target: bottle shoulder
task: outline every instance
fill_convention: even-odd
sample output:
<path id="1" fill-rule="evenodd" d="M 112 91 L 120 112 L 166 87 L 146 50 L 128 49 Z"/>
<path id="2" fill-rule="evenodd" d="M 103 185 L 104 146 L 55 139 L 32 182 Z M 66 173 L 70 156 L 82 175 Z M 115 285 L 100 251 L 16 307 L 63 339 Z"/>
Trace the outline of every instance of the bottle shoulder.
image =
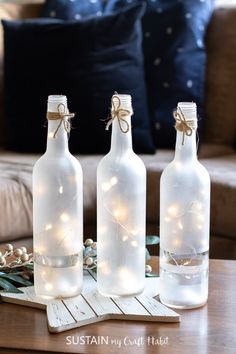
<path id="1" fill-rule="evenodd" d="M 141 158 L 133 152 L 125 155 L 119 156 L 114 156 L 114 154 L 108 154 L 103 158 L 101 160 L 98 165 L 97 172 L 97 180 L 99 181 L 101 177 L 102 179 L 107 178 L 111 178 L 115 176 L 124 179 L 129 180 L 127 179 L 137 180 L 144 181 L 146 180 L 146 168 Z"/>
<path id="2" fill-rule="evenodd" d="M 34 174 L 39 170 L 44 169 L 48 171 L 63 170 L 70 172 L 76 171 L 78 173 L 82 173 L 82 168 L 80 163 L 78 159 L 71 154 L 70 153 L 62 154 L 55 156 L 56 155 L 47 154 L 47 152 L 45 152 L 36 162 L 33 169 L 33 174 Z"/>
<path id="3" fill-rule="evenodd" d="M 110 152 L 101 159 L 98 165 L 98 170 L 105 168 L 113 167 L 117 167 L 130 168 L 130 169 L 135 168 L 146 171 L 146 169 L 145 165 L 143 161 L 138 155 L 133 152 L 133 150 L 131 150 L 126 153 L 122 155 L 117 155 L 113 153 Z"/>
<path id="4" fill-rule="evenodd" d="M 183 179 L 187 181 L 188 180 L 194 179 L 195 181 L 199 180 L 205 180 L 206 183 L 210 183 L 210 177 L 208 172 L 204 165 L 200 163 L 197 159 L 192 161 L 184 162 L 179 161 L 174 159 L 174 160 L 169 163 L 165 168 L 162 173 L 161 177 L 161 181 L 166 180 L 181 180 Z"/>

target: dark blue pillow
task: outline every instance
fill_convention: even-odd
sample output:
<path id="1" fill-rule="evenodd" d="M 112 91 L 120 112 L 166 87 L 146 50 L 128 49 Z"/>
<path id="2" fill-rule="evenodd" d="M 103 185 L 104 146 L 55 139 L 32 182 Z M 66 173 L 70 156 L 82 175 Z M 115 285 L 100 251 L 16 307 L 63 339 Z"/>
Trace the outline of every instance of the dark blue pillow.
<path id="1" fill-rule="evenodd" d="M 79 21 L 70 21 L 42 19 L 21 21 L 3 21 L 5 45 L 5 80 L 6 114 L 8 133 L 8 148 L 19 151 L 26 151 L 33 152 L 45 150 L 46 130 L 43 126 L 45 120 L 47 96 L 51 94 L 67 94 L 70 111 L 78 113 L 78 123 L 74 122 L 75 129 L 71 130 L 70 147 L 73 153 L 107 153 L 110 146 L 110 131 L 105 131 L 105 123 L 100 120 L 107 118 L 111 106 L 110 101 L 113 92 L 132 94 L 135 115 L 132 119 L 133 129 L 133 140 L 134 150 L 139 153 L 153 153 L 155 149 L 151 137 L 146 97 L 141 44 L 141 28 L 140 19 L 144 11 L 144 4 L 131 7 L 109 16 L 91 18 Z"/>
<path id="2" fill-rule="evenodd" d="M 102 16 L 102 0 L 45 0 L 47 1 L 43 4 L 41 16 L 44 17 L 58 18 L 66 20 L 78 20 L 85 17 L 93 15 Z"/>
<path id="3" fill-rule="evenodd" d="M 143 42 L 145 66 L 148 94 L 150 112 L 153 124 L 154 139 L 157 147 L 173 147 L 175 139 L 175 130 L 173 127 L 173 118 L 172 113 L 178 101 L 193 101 L 197 103 L 200 117 L 202 124 L 204 102 L 205 68 L 206 57 L 204 41 L 205 31 L 213 9 L 213 0 L 145 0 L 147 7 L 145 15 L 143 17 Z M 108 0 L 105 9 L 105 13 L 110 13 L 115 10 L 119 9 L 131 2 L 134 3 L 140 2 L 142 0 Z"/>

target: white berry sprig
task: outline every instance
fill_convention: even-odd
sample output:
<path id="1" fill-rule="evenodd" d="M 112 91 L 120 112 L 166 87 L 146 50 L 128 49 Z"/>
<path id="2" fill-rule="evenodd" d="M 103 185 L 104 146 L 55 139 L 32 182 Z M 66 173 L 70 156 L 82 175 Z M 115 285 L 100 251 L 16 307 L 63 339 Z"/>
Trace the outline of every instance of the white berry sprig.
<path id="1" fill-rule="evenodd" d="M 32 253 L 28 253 L 26 247 L 23 246 L 19 248 L 14 249 L 13 245 L 11 244 L 6 244 L 4 248 L 5 253 L 0 251 L 0 270 L 4 271 L 16 268 L 25 266 L 29 264 L 33 264 L 33 255 Z"/>

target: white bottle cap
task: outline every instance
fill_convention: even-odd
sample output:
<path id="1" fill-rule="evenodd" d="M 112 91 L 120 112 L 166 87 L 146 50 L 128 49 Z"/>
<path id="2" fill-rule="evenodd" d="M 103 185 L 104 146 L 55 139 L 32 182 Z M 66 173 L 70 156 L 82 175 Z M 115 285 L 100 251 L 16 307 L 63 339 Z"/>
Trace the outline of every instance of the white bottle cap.
<path id="1" fill-rule="evenodd" d="M 50 112 L 58 112 L 58 106 L 61 104 L 65 106 L 65 111 L 67 111 L 67 97 L 64 95 L 50 95 L 48 96 L 48 100 L 47 111 Z"/>
<path id="2" fill-rule="evenodd" d="M 197 122 L 197 108 L 196 103 L 192 102 L 179 102 L 177 106 L 177 111 L 180 110 L 186 120 L 196 120 Z"/>
<path id="3" fill-rule="evenodd" d="M 120 102 L 120 106 L 119 108 L 130 111 L 131 113 L 132 114 L 133 114 L 132 103 L 132 99 L 131 95 L 125 94 L 114 94 L 112 97 L 112 101 L 114 102 L 116 110 L 118 107 Z"/>

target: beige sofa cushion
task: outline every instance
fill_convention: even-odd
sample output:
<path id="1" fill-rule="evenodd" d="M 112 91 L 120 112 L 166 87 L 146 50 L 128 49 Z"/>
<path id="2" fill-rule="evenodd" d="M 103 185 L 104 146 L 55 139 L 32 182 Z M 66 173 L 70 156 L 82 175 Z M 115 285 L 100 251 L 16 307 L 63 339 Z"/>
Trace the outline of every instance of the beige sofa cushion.
<path id="1" fill-rule="evenodd" d="M 219 144 L 227 144 L 231 146 L 236 146 L 236 101 L 235 99 L 236 85 L 236 6 L 227 8 L 220 8 L 215 10 L 208 30 L 207 39 L 207 59 L 206 82 L 206 111 L 207 115 L 206 124 L 206 141 Z"/>
<path id="2" fill-rule="evenodd" d="M 202 162 L 208 170 L 210 174 L 212 180 L 211 193 L 212 196 L 211 201 L 211 231 L 219 236 L 220 235 L 226 235 L 236 240 L 236 170 L 236 154 L 232 155 L 211 159 L 206 159 L 202 160 Z"/>
<path id="3" fill-rule="evenodd" d="M 21 237 L 32 236 L 32 174 L 33 166 L 40 155 L 21 154 L 10 152 L 0 152 L 0 211 L 1 215 L 0 232 L 0 242 L 13 240 Z M 89 236 L 94 236 L 96 228 L 96 171 L 97 165 L 102 156 L 81 156 L 79 158 L 83 169 L 84 187 L 84 214 L 85 234 Z"/>
<path id="4" fill-rule="evenodd" d="M 1 242 L 4 240 L 11 240 L 32 234 L 32 204 L 31 181 L 32 166 L 30 165 L 18 163 L 13 164 L 8 162 L 0 161 L 0 172 L 1 176 L 0 181 L 0 213 L 1 217 L 0 228 L 0 238 Z"/>
<path id="5" fill-rule="evenodd" d="M 39 16 L 41 9 L 42 5 L 40 3 L 43 1 L 37 0 L 28 4 L 25 0 L 25 4 L 9 3 L 0 3 L 0 19 L 14 20 L 17 19 L 35 18 Z M 3 39 L 3 28 L 0 22 L 0 145 L 4 145 L 6 140 L 5 133 L 5 129 L 3 115 L 4 117 L 3 104 L 3 57 L 4 51 L 3 44 L 4 46 Z"/>
<path id="6" fill-rule="evenodd" d="M 33 155 L 27 155 L 5 152 L 0 154 L 0 210 L 1 214 L 0 237 L 0 243 L 5 240 L 9 240 L 32 235 L 32 173 L 33 165 L 39 156 Z M 211 222 L 211 232 L 218 236 L 236 238 L 236 220 L 235 216 L 236 194 L 236 153 L 223 156 L 205 159 L 201 160 L 210 173 L 212 181 Z M 160 150 L 154 155 L 145 155 L 141 156 L 144 161 L 148 171 L 147 180 L 147 218 L 148 230 L 158 231 L 159 219 L 159 184 L 162 171 L 169 161 L 173 159 L 174 151 Z M 96 235 L 96 167 L 102 156 L 80 156 L 79 159 L 83 168 L 84 182 L 84 215 L 85 233 L 86 237 Z"/>

